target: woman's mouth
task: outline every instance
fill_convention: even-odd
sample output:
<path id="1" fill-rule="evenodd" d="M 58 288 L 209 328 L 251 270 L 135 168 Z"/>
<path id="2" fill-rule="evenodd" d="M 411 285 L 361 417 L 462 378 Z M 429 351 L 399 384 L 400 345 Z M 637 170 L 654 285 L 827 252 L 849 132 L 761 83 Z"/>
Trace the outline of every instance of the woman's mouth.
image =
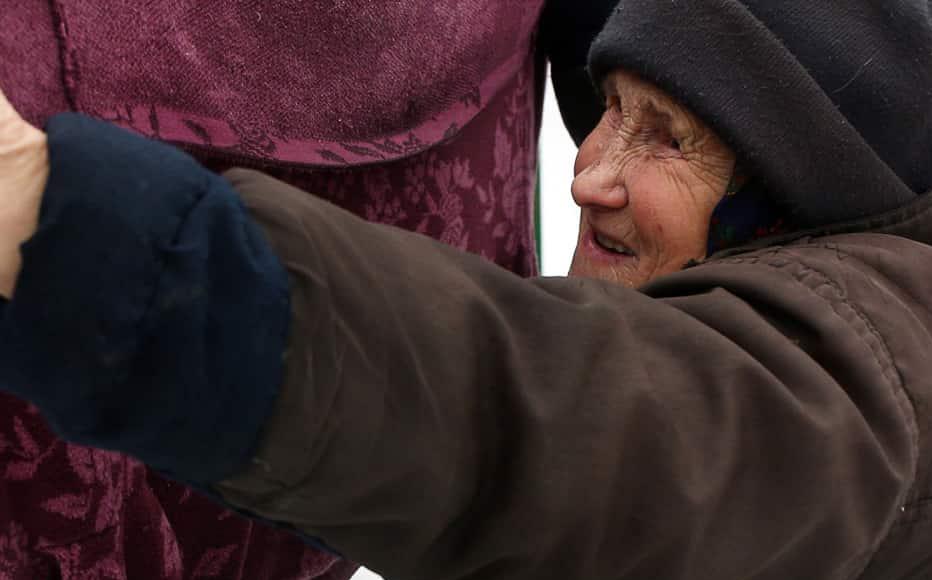
<path id="1" fill-rule="evenodd" d="M 607 280 L 634 286 L 639 265 L 639 258 L 636 250 L 617 239 L 597 231 L 591 227 L 587 227 L 581 238 L 576 251 L 570 271 L 570 275 Z"/>
<path id="2" fill-rule="evenodd" d="M 611 239 L 597 232 L 593 231 L 593 239 L 596 245 L 601 249 L 608 252 L 624 256 L 635 257 L 635 253 L 629 248 L 620 242 Z"/>

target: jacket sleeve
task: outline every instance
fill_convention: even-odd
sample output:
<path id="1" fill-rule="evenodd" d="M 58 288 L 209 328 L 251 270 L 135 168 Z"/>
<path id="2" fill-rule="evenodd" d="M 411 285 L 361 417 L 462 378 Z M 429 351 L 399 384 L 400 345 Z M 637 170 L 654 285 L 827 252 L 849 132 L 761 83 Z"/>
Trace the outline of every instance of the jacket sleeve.
<path id="1" fill-rule="evenodd" d="M 573 0 L 547 0 L 541 17 L 540 42 L 548 57 L 554 90 L 564 124 L 578 146 L 597 124 L 604 110 L 603 100 L 588 74 L 587 63 L 589 48 L 617 4 L 617 0 L 588 0 L 584 2 Z"/>
<path id="2" fill-rule="evenodd" d="M 183 152 L 79 115 L 67 114 L 53 117 L 47 125 L 51 170 L 41 207 L 38 232 L 22 246 L 23 265 L 12 300 L 0 306 L 0 387 L 38 405 L 54 431 L 72 442 L 129 452 L 166 473 L 197 484 L 216 480 L 234 472 L 247 458 L 277 394 L 289 317 L 288 277 L 227 181 L 205 170 Z"/>
<path id="3" fill-rule="evenodd" d="M 884 538 L 912 486 L 917 459 L 916 424 L 898 364 L 917 369 L 930 338 L 926 323 L 886 276 L 834 247 L 789 247 L 705 265 L 666 278 L 641 293 L 594 281 L 574 279 L 522 280 L 483 261 L 410 233 L 364 223 L 345 212 L 256 173 L 238 170 L 228 174 L 291 274 L 292 326 L 282 392 L 250 467 L 213 487 L 231 504 L 322 538 L 342 553 L 390 577 L 420 580 L 614 578 L 622 579 L 787 578 L 847 579 L 856 577 Z M 904 260 L 902 248 L 888 251 L 882 260 Z M 897 346 L 893 335 L 910 338 Z"/>
<path id="4" fill-rule="evenodd" d="M 72 441 L 129 452 L 181 479 L 209 486 L 233 506 L 315 537 L 389 577 L 415 580 L 615 578 L 623 579 L 786 578 L 849 579 L 857 576 L 912 496 L 920 433 L 909 398 L 929 401 L 927 278 L 903 274 L 932 261 L 930 248 L 891 236 L 846 243 L 793 246 L 754 253 L 666 277 L 642 293 L 582 279 L 522 280 L 484 261 L 410 233 L 371 224 L 272 179 L 244 170 L 226 175 L 246 202 L 247 213 L 230 184 L 175 150 L 70 114 L 49 124 L 52 170 L 36 235 L 23 246 L 24 265 L 13 299 L 0 311 L 0 387 L 36 403 L 57 430 Z"/>

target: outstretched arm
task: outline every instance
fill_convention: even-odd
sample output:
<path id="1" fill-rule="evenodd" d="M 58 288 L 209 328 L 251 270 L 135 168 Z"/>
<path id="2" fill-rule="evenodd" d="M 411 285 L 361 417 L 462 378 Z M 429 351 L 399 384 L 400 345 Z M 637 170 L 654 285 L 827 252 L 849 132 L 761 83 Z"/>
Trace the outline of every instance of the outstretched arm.
<path id="1" fill-rule="evenodd" d="M 314 534 L 389 577 L 513 579 L 572 578 L 848 578 L 864 565 L 897 515 L 915 468 L 914 417 L 901 379 L 891 368 L 890 348 L 917 363 L 924 355 L 912 338 L 899 347 L 894 341 L 904 331 L 931 338 L 907 309 L 889 305 L 890 281 L 834 245 L 789 248 L 696 268 L 661 280 L 645 294 L 596 281 L 560 278 L 524 281 L 483 261 L 406 232 L 367 224 L 317 199 L 254 172 L 234 171 L 227 174 L 291 273 L 293 324 L 282 392 L 252 465 L 238 476 L 215 486 L 231 503 Z M 906 240 L 891 238 L 878 259 L 907 261 Z"/>
<path id="2" fill-rule="evenodd" d="M 898 293 L 894 279 L 918 253 L 912 242 L 898 238 L 792 247 L 693 269 L 661 280 L 644 294 L 598 282 L 568 279 L 525 281 L 486 262 L 410 233 L 366 223 L 327 203 L 257 173 L 236 170 L 221 179 L 170 148 L 79 117 L 63 116 L 49 123 L 50 169 L 37 231 L 23 246 L 23 265 L 12 300 L 0 311 L 0 385 L 37 404 L 60 432 L 75 441 L 126 451 L 182 479 L 209 487 L 235 507 L 296 528 L 390 577 L 418 579 L 677 578 L 848 578 L 856 575 L 880 544 L 912 485 L 917 458 L 916 422 L 898 369 L 918 369 L 929 340 L 927 305 Z"/>

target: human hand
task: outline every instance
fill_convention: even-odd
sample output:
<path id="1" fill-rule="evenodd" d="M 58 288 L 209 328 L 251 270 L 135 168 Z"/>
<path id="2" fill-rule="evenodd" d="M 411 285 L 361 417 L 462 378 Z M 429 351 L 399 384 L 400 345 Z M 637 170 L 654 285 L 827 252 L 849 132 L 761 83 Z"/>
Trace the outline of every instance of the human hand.
<path id="1" fill-rule="evenodd" d="M 12 296 L 21 265 L 20 245 L 36 231 L 42 197 L 49 175 L 48 145 L 45 133 L 31 125 L 21 118 L 0 89 L 0 295 L 7 298 Z"/>

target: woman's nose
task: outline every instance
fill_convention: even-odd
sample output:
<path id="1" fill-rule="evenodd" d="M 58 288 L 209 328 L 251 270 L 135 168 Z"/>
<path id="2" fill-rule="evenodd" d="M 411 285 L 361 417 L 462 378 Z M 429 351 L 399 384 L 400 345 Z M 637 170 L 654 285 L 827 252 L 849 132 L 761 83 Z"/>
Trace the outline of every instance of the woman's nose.
<path id="1" fill-rule="evenodd" d="M 628 193 L 623 180 L 621 169 L 616 163 L 612 163 L 608 156 L 607 148 L 596 142 L 590 142 L 591 135 L 581 146 L 577 157 L 575 169 L 576 175 L 572 184 L 571 190 L 575 203 L 581 207 L 600 207 L 606 209 L 620 209 L 626 206 L 628 202 Z"/>

